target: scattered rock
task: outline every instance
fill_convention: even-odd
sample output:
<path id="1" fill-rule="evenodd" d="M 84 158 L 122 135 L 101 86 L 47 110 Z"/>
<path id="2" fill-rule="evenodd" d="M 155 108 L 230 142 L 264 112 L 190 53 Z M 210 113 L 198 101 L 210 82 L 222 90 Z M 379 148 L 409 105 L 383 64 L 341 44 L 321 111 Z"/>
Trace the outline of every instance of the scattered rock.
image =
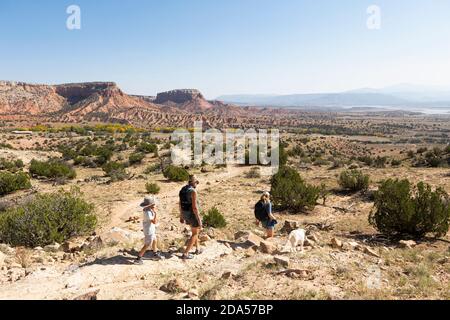
<path id="1" fill-rule="evenodd" d="M 399 241 L 399 246 L 402 248 L 406 248 L 410 249 L 416 246 L 418 244 L 415 241 L 411 240 L 403 240 Z"/>
<path id="2" fill-rule="evenodd" d="M 215 230 L 214 228 L 208 228 L 206 232 L 207 235 L 212 239 L 214 239 L 216 237 Z"/>
<path id="3" fill-rule="evenodd" d="M 98 250 L 102 248 L 104 244 L 102 239 L 100 236 L 96 236 L 89 242 L 82 245 L 81 250 Z"/>
<path id="4" fill-rule="evenodd" d="M 128 243 L 142 238 L 140 233 L 133 232 L 116 227 L 114 227 L 108 232 L 102 236 L 102 238 L 106 244 L 111 243 L 115 244 L 120 243 Z"/>
<path id="5" fill-rule="evenodd" d="M 179 279 L 175 279 L 171 280 L 166 284 L 160 287 L 160 290 L 165 292 L 168 293 L 173 294 L 181 292 L 186 292 L 187 290 Z"/>
<path id="6" fill-rule="evenodd" d="M 262 240 L 263 242 L 264 240 L 264 239 L 249 231 L 240 231 L 235 234 L 235 239 L 250 245 L 255 246 L 255 245 L 259 247 Z"/>
<path id="7" fill-rule="evenodd" d="M 288 257 L 280 256 L 276 256 L 275 255 L 274 260 L 276 264 L 285 267 L 283 268 L 288 268 L 290 264 L 290 259 Z"/>
<path id="8" fill-rule="evenodd" d="M 4 244 L 0 244 L 0 252 L 2 252 L 7 255 L 14 255 L 15 253 L 15 249 L 11 247 L 8 245 Z"/>
<path id="9" fill-rule="evenodd" d="M 0 250 L 0 265 L 4 265 L 3 264 L 6 258 L 6 255 L 2 252 Z"/>
<path id="10" fill-rule="evenodd" d="M 8 281 L 13 282 L 15 282 L 25 277 L 26 272 L 25 271 L 20 265 L 19 267 L 15 267 L 10 269 L 7 273 L 8 277 Z"/>
<path id="11" fill-rule="evenodd" d="M 305 238 L 304 246 L 315 247 L 316 243 L 314 240 L 307 238 L 306 240 Z"/>
<path id="12" fill-rule="evenodd" d="M 271 242 L 262 240 L 260 243 L 260 248 L 262 252 L 268 254 L 272 254 L 277 250 L 276 246 L 272 243 Z"/>
<path id="13" fill-rule="evenodd" d="M 229 270 L 227 271 L 226 271 L 222 274 L 221 279 L 227 280 L 235 277 L 236 275 L 237 274 L 233 271 Z"/>
<path id="14" fill-rule="evenodd" d="M 251 233 L 248 231 L 239 231 L 235 233 L 234 238 L 236 240 L 237 240 L 244 237 L 249 237 L 247 236 Z"/>
<path id="15" fill-rule="evenodd" d="M 187 294 L 185 297 L 185 298 L 190 299 L 194 299 L 198 298 L 199 295 L 198 290 L 194 289 L 191 289 Z"/>
<path id="16" fill-rule="evenodd" d="M 377 252 L 372 249 L 368 247 L 364 247 L 364 253 L 365 253 L 371 256 L 375 257 L 380 258 L 380 256 Z"/>
<path id="17" fill-rule="evenodd" d="M 246 240 L 246 243 L 250 243 L 248 244 L 259 246 L 263 240 L 262 238 L 252 233 L 250 233 Z"/>
<path id="18" fill-rule="evenodd" d="M 212 239 L 206 234 L 201 234 L 199 237 L 200 242 L 204 243 L 205 242 L 209 241 Z"/>
<path id="19" fill-rule="evenodd" d="M 336 238 L 334 238 L 331 240 L 331 244 L 333 248 L 339 249 L 343 247 L 343 242 Z"/>
<path id="20" fill-rule="evenodd" d="M 97 297 L 100 291 L 99 289 L 79 296 L 73 299 L 73 300 L 82 301 L 92 301 L 97 300 Z"/>
<path id="21" fill-rule="evenodd" d="M 129 217 L 125 222 L 130 223 L 139 223 L 140 221 L 140 217 L 136 216 L 131 216 L 133 217 Z"/>
<path id="22" fill-rule="evenodd" d="M 79 251 L 81 251 L 84 244 L 83 242 L 79 241 L 71 240 L 67 240 L 69 241 L 64 242 L 62 246 L 62 250 L 67 253 L 71 253 Z"/>
<path id="23" fill-rule="evenodd" d="M 312 234 L 308 236 L 309 239 L 315 241 L 313 242 L 318 243 L 319 241 L 318 237 L 316 236 L 318 235 Z"/>
<path id="24" fill-rule="evenodd" d="M 277 273 L 278 275 L 282 274 L 294 279 L 313 280 L 314 278 L 314 276 L 311 271 L 302 269 L 288 269 Z"/>
<path id="25" fill-rule="evenodd" d="M 256 252 L 253 247 L 252 248 L 248 248 L 245 252 L 245 256 L 247 257 L 251 257 L 255 255 L 256 253 Z"/>
<path id="26" fill-rule="evenodd" d="M 359 243 L 353 241 L 349 241 L 351 242 L 348 242 L 348 246 L 349 245 L 351 249 L 355 250 L 359 250 L 361 247 Z"/>
<path id="27" fill-rule="evenodd" d="M 60 244 L 56 243 L 52 245 L 48 245 L 44 247 L 44 251 L 49 252 L 58 252 L 60 250 L 61 246 Z"/>

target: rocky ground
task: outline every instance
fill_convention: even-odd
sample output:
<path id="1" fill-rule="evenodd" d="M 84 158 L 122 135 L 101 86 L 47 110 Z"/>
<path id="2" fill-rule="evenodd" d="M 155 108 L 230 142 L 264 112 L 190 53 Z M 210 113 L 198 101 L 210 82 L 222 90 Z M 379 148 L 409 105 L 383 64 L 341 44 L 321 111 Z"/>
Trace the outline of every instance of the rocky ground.
<path id="1" fill-rule="evenodd" d="M 165 182 L 160 174 L 151 178 L 161 185 L 158 207 L 160 214 L 158 233 L 165 259 L 155 261 L 148 253 L 143 266 L 134 265 L 133 260 L 142 243 L 141 220 L 138 204 L 142 199 L 145 181 L 137 179 L 118 183 L 113 187 L 99 183 L 83 181 L 83 171 L 79 176 L 79 184 L 88 199 L 94 201 L 98 207 L 101 224 L 96 234 L 88 238 L 75 239 L 63 244 L 55 244 L 44 248 L 26 249 L 0 245 L 0 299 L 286 299 L 450 299 L 450 237 L 438 240 L 429 239 L 419 243 L 412 241 L 392 242 L 378 235 L 366 221 L 373 204 L 359 195 L 331 194 L 325 203 L 306 215 L 277 214 L 279 222 L 274 240 L 263 241 L 263 231 L 254 224 L 253 207 L 261 191 L 270 189 L 268 177 L 245 179 L 246 167 L 234 167 L 199 174 L 201 182 L 199 189 L 202 208 L 207 209 L 216 206 L 224 213 L 228 223 L 224 229 L 205 229 L 202 234 L 203 253 L 190 261 L 181 261 L 179 252 L 190 231 L 179 222 L 177 212 L 177 194 L 182 184 Z M 309 239 L 304 253 L 283 250 L 289 231 L 297 227 L 308 229 Z M 309 182 L 333 181 L 334 175 L 324 168 L 302 172 Z M 427 169 L 426 175 L 428 182 L 449 186 L 442 169 Z M 371 173 L 379 176 L 396 175 L 400 172 L 375 170 Z M 426 173 L 415 169 L 413 177 L 420 178 Z"/>

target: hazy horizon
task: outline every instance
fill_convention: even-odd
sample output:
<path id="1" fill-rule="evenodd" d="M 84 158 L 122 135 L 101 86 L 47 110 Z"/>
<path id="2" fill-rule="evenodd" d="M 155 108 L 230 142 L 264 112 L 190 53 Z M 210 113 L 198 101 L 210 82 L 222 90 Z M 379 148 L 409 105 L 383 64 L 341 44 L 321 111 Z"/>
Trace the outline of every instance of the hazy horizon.
<path id="1" fill-rule="evenodd" d="M 252 94 L 280 95 L 310 93 L 333 93 L 365 88 L 378 88 L 405 83 L 450 87 L 450 22 L 447 17 L 450 10 L 450 3 L 441 1 L 400 0 L 358 1 L 344 0 L 339 2 L 291 0 L 277 1 L 212 1 L 202 0 L 165 2 L 136 0 L 131 3 L 114 0 L 86 1 L 59 1 L 3 0 L 0 4 L 0 25 L 4 47 L 0 52 L 1 78 L 5 80 L 52 84 L 73 82 L 114 81 L 128 94 L 152 95 L 172 89 L 185 88 L 198 88 L 209 100 L 223 95 Z M 80 7 L 81 30 L 67 30 L 67 8 L 74 4 Z M 379 30 L 368 29 L 367 21 L 371 15 L 366 10 L 374 3 L 381 9 Z"/>

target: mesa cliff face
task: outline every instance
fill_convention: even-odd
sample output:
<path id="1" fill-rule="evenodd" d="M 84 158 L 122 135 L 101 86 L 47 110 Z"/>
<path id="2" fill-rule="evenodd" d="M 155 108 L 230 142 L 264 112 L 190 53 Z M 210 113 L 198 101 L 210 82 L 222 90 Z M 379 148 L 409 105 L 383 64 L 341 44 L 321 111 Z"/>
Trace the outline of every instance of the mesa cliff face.
<path id="1" fill-rule="evenodd" d="M 198 120 L 202 120 L 207 127 L 253 127 L 257 125 L 268 125 L 278 123 L 276 117 L 258 109 L 244 108 L 231 105 L 218 101 L 207 101 L 199 90 L 191 89 L 182 89 L 159 93 L 156 97 L 131 95 L 125 94 L 114 82 L 98 82 L 52 85 L 30 84 L 19 82 L 11 82 L 1 81 L 0 86 L 0 120 L 17 121 L 39 121 L 77 123 L 84 121 L 115 122 L 125 123 L 148 127 L 159 127 L 163 126 L 180 127 L 190 127 Z M 289 117 L 284 117 L 283 123 L 290 122 Z"/>
<path id="2" fill-rule="evenodd" d="M 177 104 L 181 104 L 195 100 L 205 100 L 201 92 L 195 89 L 181 89 L 177 90 L 174 90 L 161 93 L 158 93 L 156 98 L 154 102 L 158 104 L 163 104 L 168 102 L 172 102 Z"/>

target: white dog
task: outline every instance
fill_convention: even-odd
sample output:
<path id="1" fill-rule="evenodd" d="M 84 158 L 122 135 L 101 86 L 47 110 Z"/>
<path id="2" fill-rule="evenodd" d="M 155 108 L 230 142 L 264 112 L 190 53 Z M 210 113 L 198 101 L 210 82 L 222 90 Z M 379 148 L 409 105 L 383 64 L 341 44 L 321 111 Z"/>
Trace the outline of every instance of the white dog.
<path id="1" fill-rule="evenodd" d="M 300 246 L 300 251 L 304 253 L 304 244 L 307 239 L 306 235 L 306 231 L 303 229 L 299 229 L 292 231 L 289 235 L 288 240 L 285 246 L 285 251 L 288 251 L 288 247 L 290 247 L 290 251 L 292 252 L 296 252 L 297 250 L 297 246 Z"/>

